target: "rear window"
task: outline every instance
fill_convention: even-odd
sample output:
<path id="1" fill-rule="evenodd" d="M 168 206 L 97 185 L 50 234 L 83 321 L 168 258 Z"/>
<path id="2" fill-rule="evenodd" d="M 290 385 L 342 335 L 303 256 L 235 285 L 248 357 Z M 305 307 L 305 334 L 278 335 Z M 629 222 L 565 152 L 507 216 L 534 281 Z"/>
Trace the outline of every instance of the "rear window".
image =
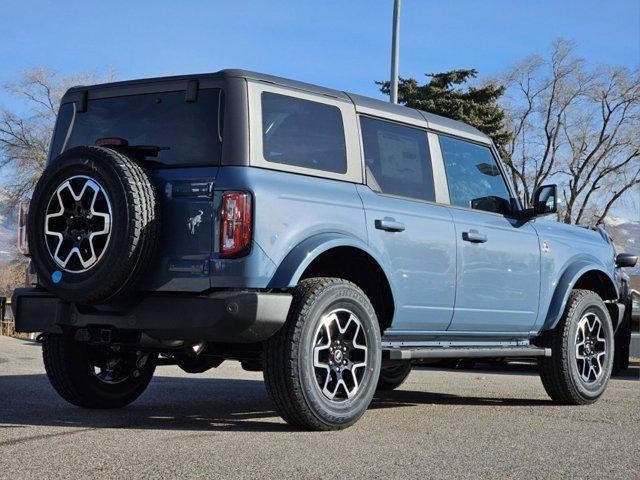
<path id="1" fill-rule="evenodd" d="M 337 173 L 346 173 L 347 167 L 346 146 L 341 112 L 337 107 L 307 100 L 265 92 L 262 97 L 263 154 L 266 161 L 287 165 Z"/>
<path id="2" fill-rule="evenodd" d="M 52 141 L 51 156 L 54 157 L 62 151 L 76 146 L 94 145 L 98 139 L 116 137 L 124 139 L 132 146 L 148 145 L 162 148 L 153 159 L 168 165 L 220 165 L 221 147 L 220 130 L 218 126 L 220 89 L 204 89 L 199 91 L 196 102 L 185 102 L 185 91 L 159 93 L 90 100 L 86 112 L 77 113 L 72 122 L 68 121 L 74 107 L 70 104 L 62 105 L 55 134 Z"/>

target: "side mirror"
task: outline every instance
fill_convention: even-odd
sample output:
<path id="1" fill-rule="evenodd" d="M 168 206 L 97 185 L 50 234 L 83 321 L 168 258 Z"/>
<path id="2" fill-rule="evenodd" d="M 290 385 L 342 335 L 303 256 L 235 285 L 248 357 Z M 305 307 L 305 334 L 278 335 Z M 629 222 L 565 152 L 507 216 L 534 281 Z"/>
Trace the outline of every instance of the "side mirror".
<path id="1" fill-rule="evenodd" d="M 616 256 L 615 263 L 616 267 L 633 267 L 636 265 L 638 257 L 635 255 L 627 253 L 621 253 Z"/>
<path id="2" fill-rule="evenodd" d="M 548 214 L 557 212 L 557 186 L 554 184 L 540 186 L 536 191 L 533 198 L 533 212 L 535 216 Z"/>

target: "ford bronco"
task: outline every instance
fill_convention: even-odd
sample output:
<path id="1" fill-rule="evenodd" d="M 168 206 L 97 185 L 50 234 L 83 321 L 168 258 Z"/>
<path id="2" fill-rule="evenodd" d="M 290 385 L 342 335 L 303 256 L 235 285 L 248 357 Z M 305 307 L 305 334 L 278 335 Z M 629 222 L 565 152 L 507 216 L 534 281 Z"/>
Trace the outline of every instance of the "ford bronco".
<path id="1" fill-rule="evenodd" d="M 42 333 L 44 366 L 54 389 L 68 402 L 86 408 L 117 408 L 136 400 L 148 386 L 157 365 L 176 365 L 190 373 L 203 372 L 228 360 L 238 360 L 246 370 L 263 371 L 267 390 L 282 418 L 298 428 L 324 430 L 344 428 L 358 421 L 378 389 L 395 389 L 408 377 L 413 363 L 443 358 L 524 358 L 537 360 L 544 388 L 554 401 L 564 404 L 590 404 L 603 394 L 614 368 L 623 366 L 628 359 L 629 289 L 621 267 L 635 265 L 635 256 L 616 253 L 606 231 L 566 225 L 552 219 L 557 206 L 555 185 L 540 186 L 530 209 L 519 203 L 490 138 L 471 126 L 432 114 L 344 92 L 247 71 L 223 70 L 218 73 L 131 81 L 71 88 L 62 99 L 46 168 L 21 216 L 21 248 L 30 255 L 34 287 L 15 291 L 13 298 L 17 331 Z"/>

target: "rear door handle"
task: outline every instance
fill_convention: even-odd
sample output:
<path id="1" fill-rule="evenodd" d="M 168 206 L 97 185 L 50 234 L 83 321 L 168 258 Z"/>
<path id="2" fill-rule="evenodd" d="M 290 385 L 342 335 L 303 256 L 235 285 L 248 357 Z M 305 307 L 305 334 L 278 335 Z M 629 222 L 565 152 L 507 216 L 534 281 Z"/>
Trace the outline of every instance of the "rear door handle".
<path id="1" fill-rule="evenodd" d="M 462 237 L 464 241 L 466 241 L 474 243 L 483 243 L 487 241 L 487 237 L 486 235 L 481 233 L 476 230 L 470 230 L 470 231 L 462 233 Z"/>
<path id="2" fill-rule="evenodd" d="M 395 221 L 395 219 L 391 218 L 386 218 L 382 219 L 375 219 L 375 228 L 378 229 L 390 232 L 401 232 L 405 230 L 405 226 L 403 223 Z"/>

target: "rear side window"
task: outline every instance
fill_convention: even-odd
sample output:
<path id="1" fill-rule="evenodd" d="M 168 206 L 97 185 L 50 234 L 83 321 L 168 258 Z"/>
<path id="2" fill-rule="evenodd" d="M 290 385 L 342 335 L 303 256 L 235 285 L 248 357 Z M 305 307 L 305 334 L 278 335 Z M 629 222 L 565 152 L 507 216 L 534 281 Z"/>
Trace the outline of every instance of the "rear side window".
<path id="1" fill-rule="evenodd" d="M 161 148 L 157 156 L 152 159 L 164 164 L 175 166 L 192 165 L 220 165 L 221 149 L 218 124 L 218 107 L 220 96 L 220 89 L 201 89 L 195 102 L 186 102 L 184 91 L 125 96 L 90 100 L 86 112 L 77 113 L 71 124 L 71 131 L 65 149 L 80 146 L 94 145 L 98 139 L 116 137 L 124 139 L 132 146 L 156 146 Z M 59 151 L 61 139 L 67 136 L 56 130 L 52 146 Z M 52 149 L 52 157 L 57 154 Z M 62 109 L 60 115 L 66 114 Z"/>
<path id="2" fill-rule="evenodd" d="M 360 118 L 368 183 L 383 193 L 435 202 L 433 176 L 426 132 L 419 129 L 408 127 L 385 121 L 364 117 Z"/>
<path id="3" fill-rule="evenodd" d="M 510 195 L 495 159 L 489 148 L 469 142 L 446 136 L 440 135 L 439 139 L 447 177 L 451 204 L 463 207 L 503 214 L 511 213 Z"/>
<path id="4" fill-rule="evenodd" d="M 336 173 L 345 173 L 347 169 L 347 161 L 344 129 L 341 112 L 337 107 L 307 100 L 266 92 L 261 94 L 263 146 L 263 157 L 270 162 Z"/>

